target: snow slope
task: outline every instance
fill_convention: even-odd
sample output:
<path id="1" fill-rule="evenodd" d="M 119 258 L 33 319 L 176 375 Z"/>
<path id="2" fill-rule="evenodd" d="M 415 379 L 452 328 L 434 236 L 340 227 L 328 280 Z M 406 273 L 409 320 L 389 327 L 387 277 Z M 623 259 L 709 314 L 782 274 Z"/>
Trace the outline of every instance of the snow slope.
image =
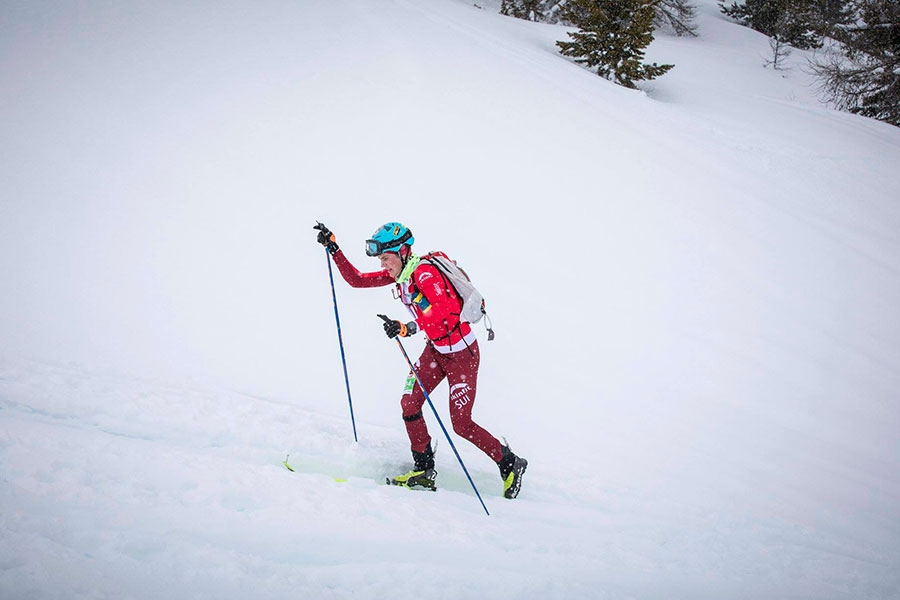
<path id="1" fill-rule="evenodd" d="M 311 0 L 302 2 L 7 4 L 0 8 L 0 474 L 0 598 L 483 598 L 494 594 L 540 598 L 893 598 L 900 595 L 900 317 L 900 129 L 829 109 L 818 101 L 798 50 L 783 73 L 765 68 L 766 38 L 724 20 L 711 0 L 700 1 L 699 39 L 658 35 L 647 58 L 677 67 L 637 92 L 604 81 L 554 52 L 566 29 L 500 17 L 495 1 Z M 401 355 L 384 337 L 376 313 L 403 314 L 387 290 L 354 290 L 336 283 L 360 442 L 352 439 L 324 255 L 310 229 L 316 220 L 327 222 L 356 266 L 375 270 L 362 242 L 384 221 L 401 220 L 414 229 L 418 250 L 444 249 L 471 273 L 487 297 L 498 339 L 484 346 L 476 419 L 531 461 L 520 499 L 505 501 L 494 465 L 460 439 L 458 447 L 492 515 L 486 517 L 444 439 L 439 446 L 439 492 L 414 493 L 380 484 L 410 460 L 397 400 L 406 375 Z M 448 425 L 445 386 L 434 397 Z M 280 466 L 288 452 L 295 474 Z M 411 355 L 423 342 L 406 340 Z"/>

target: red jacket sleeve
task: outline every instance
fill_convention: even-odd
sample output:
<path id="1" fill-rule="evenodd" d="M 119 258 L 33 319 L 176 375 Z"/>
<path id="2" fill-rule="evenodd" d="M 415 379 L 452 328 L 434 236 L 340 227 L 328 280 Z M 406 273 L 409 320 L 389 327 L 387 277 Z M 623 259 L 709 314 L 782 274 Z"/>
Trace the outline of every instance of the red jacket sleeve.
<path id="1" fill-rule="evenodd" d="M 385 270 L 364 273 L 357 270 L 348 260 L 340 249 L 332 255 L 333 260 L 342 276 L 347 283 L 353 287 L 357 288 L 380 287 L 395 284 L 394 278 Z"/>

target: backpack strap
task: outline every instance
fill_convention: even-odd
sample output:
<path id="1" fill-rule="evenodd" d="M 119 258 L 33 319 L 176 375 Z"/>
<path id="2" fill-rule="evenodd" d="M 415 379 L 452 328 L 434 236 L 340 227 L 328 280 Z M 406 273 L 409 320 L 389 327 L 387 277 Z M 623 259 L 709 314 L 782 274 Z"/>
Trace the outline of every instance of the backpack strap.
<path id="1" fill-rule="evenodd" d="M 461 295 L 450 280 L 438 263 L 434 260 L 435 252 L 429 252 L 421 258 L 420 262 L 425 262 L 435 268 L 441 277 L 444 283 L 445 291 L 449 293 L 451 288 L 459 303 L 459 312 L 452 312 L 450 313 L 459 316 L 461 315 L 463 306 L 463 300 Z"/>

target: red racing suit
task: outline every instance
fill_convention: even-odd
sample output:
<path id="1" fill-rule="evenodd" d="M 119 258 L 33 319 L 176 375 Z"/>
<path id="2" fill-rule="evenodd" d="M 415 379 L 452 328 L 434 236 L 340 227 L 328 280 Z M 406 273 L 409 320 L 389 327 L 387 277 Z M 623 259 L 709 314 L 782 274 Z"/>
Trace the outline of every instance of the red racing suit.
<path id="1" fill-rule="evenodd" d="M 498 463 L 502 457 L 502 445 L 494 436 L 473 421 L 471 416 L 475 398 L 480 356 L 477 339 L 469 323 L 460 319 L 461 301 L 449 283 L 435 266 L 423 260 L 415 269 L 407 282 L 397 283 L 387 270 L 362 273 L 351 264 L 342 251 L 333 253 L 334 262 L 345 281 L 353 287 L 360 288 L 395 285 L 400 299 L 412 314 L 419 330 L 423 331 L 429 340 L 415 367 L 429 395 L 446 378 L 450 386 L 450 413 L 454 432 L 471 442 Z M 421 412 L 426 397 L 411 372 L 401 400 L 402 412 L 413 452 L 424 452 L 431 439 Z"/>

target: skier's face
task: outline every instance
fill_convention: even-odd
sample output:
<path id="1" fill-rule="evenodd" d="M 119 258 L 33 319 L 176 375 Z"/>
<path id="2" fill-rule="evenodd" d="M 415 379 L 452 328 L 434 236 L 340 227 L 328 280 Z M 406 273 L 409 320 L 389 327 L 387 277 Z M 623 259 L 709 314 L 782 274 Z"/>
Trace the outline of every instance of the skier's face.
<path id="1" fill-rule="evenodd" d="M 382 268 L 388 271 L 391 276 L 395 279 L 400 275 L 403 267 L 401 260 L 398 254 L 391 252 L 387 252 L 379 255 L 379 258 Z"/>

